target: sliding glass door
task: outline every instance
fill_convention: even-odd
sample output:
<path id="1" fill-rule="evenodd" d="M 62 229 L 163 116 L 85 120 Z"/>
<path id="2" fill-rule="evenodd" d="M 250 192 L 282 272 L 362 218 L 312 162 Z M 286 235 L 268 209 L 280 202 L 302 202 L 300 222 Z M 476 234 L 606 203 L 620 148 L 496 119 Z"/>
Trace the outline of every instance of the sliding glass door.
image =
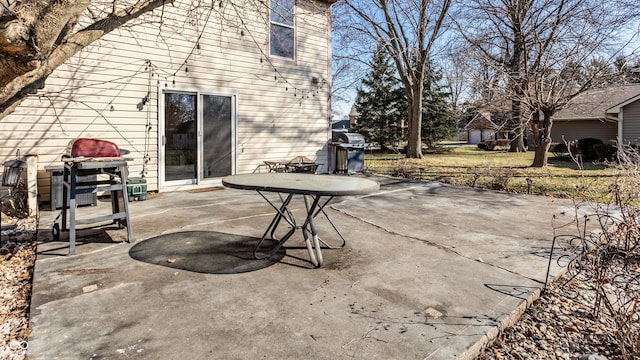
<path id="1" fill-rule="evenodd" d="M 235 97 L 231 95 L 224 95 L 195 92 L 168 92 L 163 93 L 161 108 L 161 139 L 160 170 L 161 185 L 168 187 L 172 186 L 202 184 L 210 180 L 214 180 L 233 173 L 235 162 Z"/>

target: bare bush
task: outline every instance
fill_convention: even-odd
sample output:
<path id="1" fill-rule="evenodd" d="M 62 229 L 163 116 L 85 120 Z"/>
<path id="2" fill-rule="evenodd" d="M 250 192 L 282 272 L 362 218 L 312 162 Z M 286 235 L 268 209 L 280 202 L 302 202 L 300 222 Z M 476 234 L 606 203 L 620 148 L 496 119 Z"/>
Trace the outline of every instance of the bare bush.
<path id="1" fill-rule="evenodd" d="M 633 359 L 640 356 L 640 182 L 640 155 L 636 149 L 629 147 L 620 148 L 617 161 L 609 164 L 619 170 L 619 175 L 610 188 L 611 204 L 577 203 L 574 220 L 568 224 L 557 225 L 554 230 L 556 234 L 550 256 L 550 260 L 555 256 L 560 265 L 567 266 L 569 276 L 561 286 L 571 289 L 569 299 L 587 306 L 590 311 L 589 315 L 595 319 L 606 319 L 613 323 L 610 340 L 619 346 L 621 359 Z M 574 228 L 570 234 L 560 233 Z"/>
<path id="2" fill-rule="evenodd" d="M 412 176 L 411 169 L 412 171 L 412 164 L 406 159 L 399 159 L 395 164 L 392 172 L 392 176 L 397 177 L 410 179 Z"/>
<path id="3" fill-rule="evenodd" d="M 488 172 L 493 175 L 490 180 L 490 189 L 495 190 L 506 191 L 508 188 L 509 181 L 513 178 L 514 174 L 514 170 L 507 168 L 500 168 Z"/>

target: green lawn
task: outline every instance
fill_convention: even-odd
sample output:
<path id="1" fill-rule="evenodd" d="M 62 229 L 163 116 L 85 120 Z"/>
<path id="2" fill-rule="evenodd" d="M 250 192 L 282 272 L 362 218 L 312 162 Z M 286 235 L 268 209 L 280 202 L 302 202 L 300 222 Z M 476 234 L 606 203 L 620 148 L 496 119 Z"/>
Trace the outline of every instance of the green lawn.
<path id="1" fill-rule="evenodd" d="M 438 153 L 425 153 L 424 159 L 406 159 L 402 154 L 381 154 L 367 151 L 365 158 L 365 166 L 368 172 L 416 179 L 435 181 L 460 185 L 522 193 L 528 193 L 549 196 L 612 203 L 613 197 L 609 190 L 616 180 L 620 180 L 621 171 L 603 164 L 585 163 L 580 166 L 568 159 L 555 159 L 552 153 L 549 157 L 549 165 L 545 168 L 530 168 L 535 154 L 531 151 L 524 153 L 512 153 L 501 151 L 486 151 L 479 149 L 474 145 L 443 147 Z"/>

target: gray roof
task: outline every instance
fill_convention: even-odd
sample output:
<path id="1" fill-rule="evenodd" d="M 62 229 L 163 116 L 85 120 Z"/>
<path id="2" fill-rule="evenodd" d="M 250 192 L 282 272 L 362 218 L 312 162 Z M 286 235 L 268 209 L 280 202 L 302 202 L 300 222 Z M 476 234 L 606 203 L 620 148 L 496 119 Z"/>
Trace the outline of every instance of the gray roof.
<path id="1" fill-rule="evenodd" d="M 493 129 L 495 130 L 501 128 L 491 120 L 491 114 L 487 112 L 487 113 L 481 111 L 473 117 L 471 121 L 464 127 L 465 130 L 474 129 Z"/>
<path id="2" fill-rule="evenodd" d="M 556 120 L 598 119 L 605 119 L 607 110 L 630 99 L 640 95 L 640 84 L 630 84 L 626 85 L 620 85 L 586 91 L 575 98 L 564 108 L 555 113 L 553 117 Z"/>

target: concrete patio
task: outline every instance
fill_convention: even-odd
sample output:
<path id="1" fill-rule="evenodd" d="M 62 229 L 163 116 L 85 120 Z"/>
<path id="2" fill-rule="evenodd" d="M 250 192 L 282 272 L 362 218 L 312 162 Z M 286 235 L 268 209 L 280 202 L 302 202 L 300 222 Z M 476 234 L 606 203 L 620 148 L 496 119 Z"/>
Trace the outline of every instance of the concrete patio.
<path id="1" fill-rule="evenodd" d="M 41 212 L 38 254 L 34 278 L 31 317 L 32 332 L 28 352 L 29 359 L 131 358 L 144 359 L 344 359 L 473 359 L 488 339 L 496 335 L 499 328 L 516 319 L 527 303 L 537 296 L 544 283 L 553 233 L 553 215 L 557 222 L 568 222 L 574 206 L 570 201 L 382 177 L 370 177 L 382 184 L 379 192 L 368 196 L 337 199 L 325 210 L 347 240 L 345 248 L 323 250 L 325 261 L 321 268 L 312 268 L 300 235 L 296 235 L 277 256 L 268 260 L 254 260 L 251 252 L 273 215 L 273 210 L 256 192 L 216 188 L 203 191 L 150 194 L 146 201 L 130 202 L 135 243 L 125 243 L 126 230 L 110 227 L 79 231 L 77 255 L 67 256 L 68 241 L 52 242 L 50 227 L 59 212 Z M 321 214 L 316 221 L 321 237 L 331 244 L 340 244 L 339 238 Z M 109 202 L 100 201 L 97 207 L 79 207 L 79 216 L 108 209 Z M 551 278 L 562 270 L 553 262 Z"/>

